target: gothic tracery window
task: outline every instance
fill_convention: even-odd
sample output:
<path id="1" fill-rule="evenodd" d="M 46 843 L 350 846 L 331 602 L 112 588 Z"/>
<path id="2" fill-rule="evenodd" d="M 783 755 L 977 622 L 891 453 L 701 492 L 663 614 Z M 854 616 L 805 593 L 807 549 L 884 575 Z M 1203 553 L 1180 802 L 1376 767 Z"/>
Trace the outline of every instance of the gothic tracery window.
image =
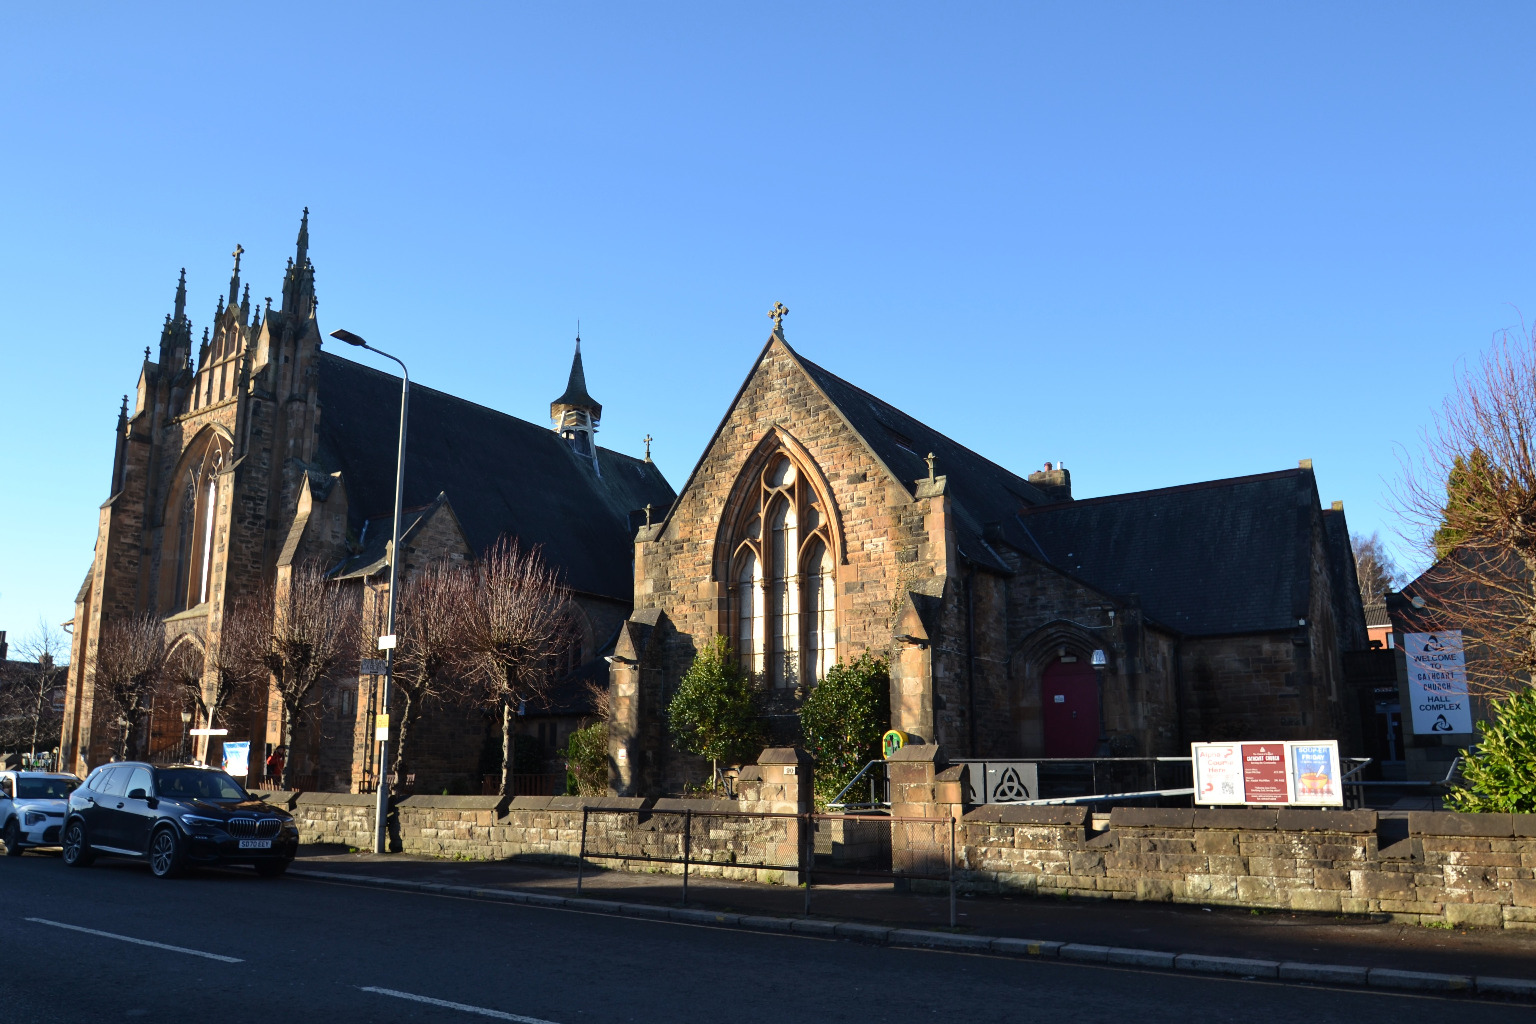
<path id="1" fill-rule="evenodd" d="M 775 689 L 814 685 L 836 659 L 835 569 L 830 532 L 820 496 L 786 455 L 781 452 L 770 459 L 746 499 L 746 507 L 739 516 L 730 580 L 734 644 L 744 667 L 755 674 L 763 674 Z"/>
<path id="2" fill-rule="evenodd" d="M 229 450 L 229 441 L 220 435 L 210 432 L 189 446 L 183 457 L 182 487 L 166 511 L 167 529 L 165 536 L 166 568 L 162 586 L 166 587 L 163 607 L 169 610 L 186 609 L 203 603 L 210 598 L 213 564 L 216 554 L 215 538 L 219 489 L 218 479 Z M 174 529 L 168 523 L 174 515 Z"/>

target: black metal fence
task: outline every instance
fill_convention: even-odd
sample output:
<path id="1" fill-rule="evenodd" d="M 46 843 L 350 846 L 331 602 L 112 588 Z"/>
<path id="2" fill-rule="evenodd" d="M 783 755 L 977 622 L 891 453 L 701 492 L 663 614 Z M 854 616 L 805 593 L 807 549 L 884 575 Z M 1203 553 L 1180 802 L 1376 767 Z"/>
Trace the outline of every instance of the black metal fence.
<path id="1" fill-rule="evenodd" d="M 854 882 L 885 882 L 904 888 L 914 882 L 948 886 L 951 927 L 955 924 L 955 886 L 957 823 L 953 818 L 898 817 L 882 814 L 777 813 L 698 809 L 651 809 L 583 807 L 576 890 L 582 891 L 589 862 L 666 865 L 680 874 L 682 904 L 688 904 L 690 880 L 704 872 L 722 878 L 768 873 L 791 879 L 803 890 L 803 913 L 810 914 L 814 888 Z"/>

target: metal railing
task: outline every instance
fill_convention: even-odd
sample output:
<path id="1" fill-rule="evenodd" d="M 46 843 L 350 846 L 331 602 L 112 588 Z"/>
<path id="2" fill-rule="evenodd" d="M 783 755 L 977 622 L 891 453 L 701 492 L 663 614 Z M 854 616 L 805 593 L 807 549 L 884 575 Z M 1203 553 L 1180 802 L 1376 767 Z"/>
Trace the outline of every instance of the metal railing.
<path id="1" fill-rule="evenodd" d="M 799 876 L 797 886 L 803 890 L 803 915 L 811 914 L 812 893 L 819 877 L 823 886 L 838 878 L 883 879 L 895 882 L 928 881 L 947 884 L 951 927 L 956 927 L 957 819 L 876 815 L 755 812 L 700 809 L 662 810 L 583 806 L 577 869 L 577 893 L 583 894 L 588 861 L 603 860 L 681 866 L 681 903 L 688 905 L 690 877 L 696 867 L 707 867 L 793 873 Z M 722 819 L 784 822 L 784 839 L 789 839 L 790 826 L 795 826 L 796 863 L 745 862 L 733 856 L 726 861 L 695 856 L 695 821 L 718 821 Z M 593 850 L 591 820 L 594 815 L 631 816 L 642 822 L 660 816 L 675 827 L 661 836 L 677 839 L 676 854 L 632 850 L 605 852 Z M 856 859 L 851 865 L 838 866 L 835 855 L 825 859 L 831 863 L 818 863 L 818 827 L 839 822 L 888 831 L 884 843 L 875 843 L 875 856 Z M 941 872 L 895 866 L 895 831 L 915 829 L 947 832 L 947 851 Z M 900 850 L 914 864 L 931 863 L 936 844 L 929 842 L 919 844 L 903 843 Z M 783 845 L 782 841 L 763 844 L 770 847 Z"/>
<path id="2" fill-rule="evenodd" d="M 865 765 L 828 803 L 827 807 L 851 810 L 860 809 L 888 808 L 890 804 L 889 795 L 889 775 L 886 760 L 874 760 Z M 869 802 L 848 803 L 845 798 L 856 791 L 862 796 L 862 788 L 866 783 L 869 788 Z"/>

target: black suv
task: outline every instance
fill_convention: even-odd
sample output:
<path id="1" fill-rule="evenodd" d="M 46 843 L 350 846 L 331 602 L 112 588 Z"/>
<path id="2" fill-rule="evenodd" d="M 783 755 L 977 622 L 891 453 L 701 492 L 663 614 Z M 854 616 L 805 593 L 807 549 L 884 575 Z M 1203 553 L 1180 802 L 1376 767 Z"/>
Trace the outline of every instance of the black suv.
<path id="1" fill-rule="evenodd" d="M 99 853 L 146 858 L 156 877 L 174 877 L 193 865 L 248 863 L 263 877 L 278 877 L 288 868 L 298 848 L 298 832 L 290 815 L 252 797 L 225 772 L 202 765 L 157 766 L 132 762 L 119 762 L 96 768 L 70 796 L 63 834 L 63 861 L 68 866 L 88 866 Z"/>

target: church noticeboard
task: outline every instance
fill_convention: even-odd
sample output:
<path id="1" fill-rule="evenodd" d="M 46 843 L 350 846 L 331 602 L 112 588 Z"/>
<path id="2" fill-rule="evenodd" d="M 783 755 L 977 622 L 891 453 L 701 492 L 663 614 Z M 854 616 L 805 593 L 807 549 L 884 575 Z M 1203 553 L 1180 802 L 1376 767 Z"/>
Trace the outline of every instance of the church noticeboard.
<path id="1" fill-rule="evenodd" d="M 1330 741 L 1287 741 L 1236 743 L 1195 743 L 1191 747 L 1196 805 L 1222 806 L 1343 806 L 1338 742 Z"/>
<path id="2" fill-rule="evenodd" d="M 1460 629 L 1434 633 L 1409 633 L 1404 636 L 1404 650 L 1407 666 L 1409 703 L 1411 707 L 1412 732 L 1416 735 L 1471 733 L 1473 729 L 1468 692 L 1463 639 Z"/>

